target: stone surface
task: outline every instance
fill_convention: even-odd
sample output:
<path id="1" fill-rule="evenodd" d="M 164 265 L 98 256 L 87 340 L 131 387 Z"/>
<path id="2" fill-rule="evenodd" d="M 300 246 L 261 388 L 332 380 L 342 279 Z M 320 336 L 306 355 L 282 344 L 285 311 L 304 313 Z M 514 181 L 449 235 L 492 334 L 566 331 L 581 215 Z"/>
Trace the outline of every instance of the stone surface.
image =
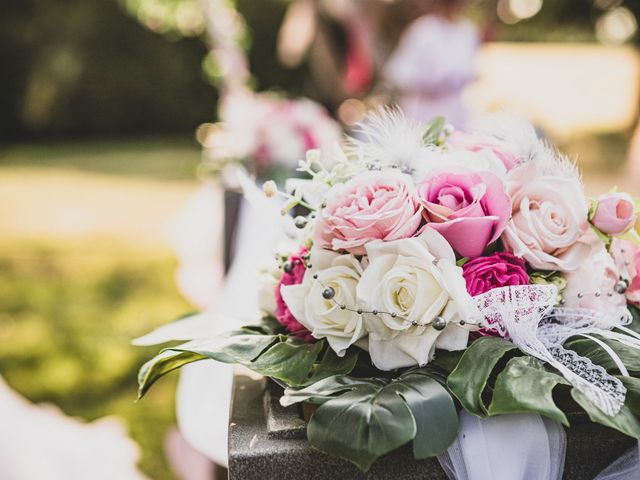
<path id="1" fill-rule="evenodd" d="M 417 461 L 413 459 L 410 444 L 379 459 L 366 474 L 361 473 L 356 467 L 347 461 L 326 455 L 312 448 L 306 440 L 305 424 L 297 407 L 282 408 L 278 401 L 281 391 L 280 387 L 265 380 L 254 380 L 244 376 L 235 376 L 232 401 L 229 434 L 229 475 L 231 480 L 261 480 L 275 478 L 279 480 L 331 480 L 338 479 L 368 480 L 397 479 L 410 480 L 418 479 L 447 480 L 436 459 Z M 634 444 L 634 440 L 607 428 L 591 424 L 585 414 L 570 416 L 571 428 L 567 430 L 567 449 L 564 480 L 589 480 Z"/>

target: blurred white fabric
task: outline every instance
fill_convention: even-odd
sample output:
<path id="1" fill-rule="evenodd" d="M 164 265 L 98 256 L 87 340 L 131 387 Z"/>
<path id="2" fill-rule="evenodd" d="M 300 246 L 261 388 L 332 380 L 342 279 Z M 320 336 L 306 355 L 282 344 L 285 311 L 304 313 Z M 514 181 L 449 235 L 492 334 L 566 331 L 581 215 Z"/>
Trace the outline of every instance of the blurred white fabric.
<path id="1" fill-rule="evenodd" d="M 90 422 L 84 422 L 67 416 L 53 405 L 34 405 L 13 391 L 0 376 L 0 479 L 5 480 L 140 480 L 147 478 L 139 472 L 136 466 L 140 453 L 138 445 L 128 437 L 123 422 L 115 417 L 109 417 Z"/>
<path id="2" fill-rule="evenodd" d="M 464 129 L 467 121 L 467 111 L 463 103 L 462 90 L 474 78 L 475 72 L 474 58 L 479 47 L 479 32 L 473 24 L 466 20 L 449 20 L 441 16 L 427 15 L 416 19 L 404 33 L 396 49 L 392 54 L 385 68 L 384 76 L 399 92 L 398 102 L 407 116 L 419 121 L 426 121 L 441 115 L 446 117 L 447 121 L 459 129 Z"/>
<path id="3" fill-rule="evenodd" d="M 547 418 L 532 414 L 523 414 L 505 415 L 481 419 L 461 410 L 459 434 L 447 451 L 437 457 L 449 480 L 561 480 L 564 469 L 566 437 L 563 427 L 558 423 Z"/>
<path id="4" fill-rule="evenodd" d="M 255 323 L 262 317 L 258 305 L 259 279 L 258 271 L 268 260 L 272 259 L 279 243 L 286 238 L 282 226 L 283 218 L 280 214 L 278 202 L 267 199 L 259 188 L 246 176 L 240 179 L 245 197 L 241 204 L 236 233 L 235 256 L 224 282 L 219 283 L 210 276 L 190 279 L 191 275 L 199 275 L 197 268 L 185 270 L 181 285 L 187 298 L 198 299 L 197 307 L 206 306 L 208 311 L 200 327 L 203 335 L 209 335 L 213 332 L 235 329 L 245 323 Z M 227 438 L 233 371 L 233 366 L 210 361 L 202 361 L 187 365 L 181 369 L 176 401 L 177 417 L 180 431 L 191 445 L 219 465 L 227 466 Z M 181 261 L 198 264 L 197 256 L 201 256 L 203 265 L 211 266 L 210 259 L 217 258 L 218 265 L 222 268 L 221 236 L 213 238 L 210 234 L 214 229 L 212 223 L 222 224 L 223 214 L 221 201 L 212 208 L 212 203 L 219 197 L 202 191 L 211 189 L 212 185 L 205 185 L 193 197 L 176 223 L 182 227 L 174 234 L 178 237 L 186 234 L 202 238 L 179 240 L 178 245 L 198 245 L 198 249 L 177 250 Z M 194 338 L 198 336 L 191 326 L 188 333 Z"/>

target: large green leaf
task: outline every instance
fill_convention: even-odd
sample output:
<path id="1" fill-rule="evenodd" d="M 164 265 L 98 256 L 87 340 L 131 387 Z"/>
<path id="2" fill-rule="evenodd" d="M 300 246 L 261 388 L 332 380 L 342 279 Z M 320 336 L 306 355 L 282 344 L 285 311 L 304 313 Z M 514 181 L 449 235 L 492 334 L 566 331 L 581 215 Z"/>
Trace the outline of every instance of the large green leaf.
<path id="1" fill-rule="evenodd" d="M 395 449 L 412 440 L 416 434 L 416 423 L 410 409 L 403 399 L 388 385 L 382 388 L 372 385 L 360 385 L 354 390 L 332 399 L 321 405 L 312 416 L 307 429 L 308 440 L 314 447 L 328 454 L 344 458 L 356 464 L 361 470 L 366 471 L 377 458 Z"/>
<path id="2" fill-rule="evenodd" d="M 496 337 L 482 337 L 471 344 L 464 353 L 453 372 L 449 375 L 447 384 L 452 394 L 458 399 L 465 410 L 481 418 L 487 415 L 487 409 L 483 400 L 482 396 L 489 378 L 496 365 L 505 354 L 517 348 L 512 342 Z"/>
<path id="3" fill-rule="evenodd" d="M 508 362 L 504 370 L 498 375 L 493 392 L 492 401 L 488 409 L 488 414 L 493 415 L 517 413 L 538 413 L 551 418 L 567 426 L 569 423 L 564 413 L 556 406 L 552 396 L 553 388 L 559 384 L 567 384 L 563 377 L 547 371 L 539 360 L 530 356 L 514 357 Z"/>
<path id="4" fill-rule="evenodd" d="M 336 375 L 316 382 L 302 389 L 287 388 L 280 400 L 281 404 L 286 407 L 301 402 L 307 402 L 317 404 L 321 404 L 325 402 L 339 394 L 354 390 L 359 385 L 383 386 L 387 383 L 384 379 L 366 378 L 360 378 L 343 375 Z"/>
<path id="5" fill-rule="evenodd" d="M 608 353 L 599 345 L 592 340 L 585 338 L 578 338 L 565 343 L 565 347 L 574 350 L 580 355 L 588 358 L 594 362 L 608 370 L 617 370 L 616 364 Z M 640 372 L 640 352 L 636 349 L 625 345 L 617 341 L 599 338 L 604 342 L 617 354 L 630 373 L 636 374 Z"/>
<path id="6" fill-rule="evenodd" d="M 352 347 L 346 351 L 345 356 L 339 357 L 331 348 L 327 348 L 320 362 L 313 368 L 310 379 L 306 380 L 305 385 L 310 385 L 315 383 L 320 380 L 337 375 L 346 375 L 352 372 L 358 360 L 360 350 Z"/>
<path id="7" fill-rule="evenodd" d="M 186 344 L 175 347 L 170 347 L 169 350 L 184 351 L 191 351 L 225 363 L 238 363 L 245 364 L 249 363 L 257 357 L 270 346 L 278 341 L 280 337 L 276 335 L 267 335 L 255 333 L 244 330 L 234 330 L 222 334 L 207 340 L 190 342 Z"/>
<path id="8" fill-rule="evenodd" d="M 439 116 L 431 120 L 427 126 L 424 134 L 423 135 L 423 143 L 426 145 L 430 145 L 437 144 L 445 124 L 445 117 Z"/>
<path id="9" fill-rule="evenodd" d="M 287 389 L 283 402 L 286 406 L 299 401 L 310 401 L 321 405 L 310 420 L 307 432 L 310 443 L 315 447 L 327 453 L 349 459 L 365 472 L 376 459 L 413 439 L 414 456 L 419 459 L 433 456 L 447 449 L 457 436 L 458 418 L 453 399 L 431 368 L 409 370 L 395 379 L 375 378 L 361 379 L 342 375 L 328 378 L 298 391 Z"/>
<path id="10" fill-rule="evenodd" d="M 210 339 L 195 340 L 173 347 L 165 349 L 152 359 L 143 365 L 138 374 L 139 392 L 139 397 L 143 396 L 155 381 L 166 374 L 189 363 L 207 358 L 214 359 L 226 363 L 249 363 L 258 356 L 267 348 L 279 339 L 279 336 L 254 334 L 241 330 L 226 333 Z"/>
<path id="11" fill-rule="evenodd" d="M 586 412 L 592 421 L 617 430 L 633 438 L 640 439 L 640 421 L 633 414 L 629 407 L 629 395 L 627 396 L 626 403 L 618 413 L 614 416 L 608 416 L 597 407 L 581 392 L 577 388 L 572 388 L 571 393 L 573 398 Z"/>
<path id="12" fill-rule="evenodd" d="M 187 364 L 207 358 L 206 356 L 191 352 L 184 352 L 165 350 L 149 361 L 144 364 L 139 371 L 138 376 L 139 389 L 138 390 L 138 399 L 142 398 L 152 385 L 161 377 L 170 372 Z"/>
<path id="13" fill-rule="evenodd" d="M 238 361 L 252 370 L 263 375 L 273 377 L 282 381 L 290 385 L 301 385 L 305 383 L 314 364 L 325 342 L 306 343 L 296 338 L 289 337 L 284 341 L 276 343 L 265 351 L 254 360 L 250 362 Z"/>
<path id="14" fill-rule="evenodd" d="M 441 383 L 421 370 L 413 370 L 402 376 L 402 381 L 394 383 L 396 391 L 404 399 L 412 413 L 417 427 L 416 435 L 413 441 L 413 451 L 415 459 L 422 459 L 432 457 L 447 449 L 455 440 L 458 430 L 458 416 L 453 399 Z"/>

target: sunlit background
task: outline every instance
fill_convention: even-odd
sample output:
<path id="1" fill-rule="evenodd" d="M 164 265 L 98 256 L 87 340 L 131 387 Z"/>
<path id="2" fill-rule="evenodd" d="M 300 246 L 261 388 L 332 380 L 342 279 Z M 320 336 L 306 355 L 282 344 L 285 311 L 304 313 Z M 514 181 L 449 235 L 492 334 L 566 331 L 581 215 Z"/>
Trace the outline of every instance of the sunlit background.
<path id="1" fill-rule="evenodd" d="M 131 347 L 130 339 L 193 309 L 174 287 L 175 256 L 168 239 L 172 220 L 199 184 L 196 175 L 202 145 L 208 147 L 216 127 L 217 101 L 222 80 L 246 82 L 258 90 L 274 89 L 291 96 L 304 95 L 322 102 L 347 129 L 361 119 L 367 109 L 387 99 L 384 87 L 350 92 L 334 88 L 326 50 L 321 48 L 321 31 L 309 23 L 309 5 L 322 2 L 325 13 L 338 16 L 347 3 L 368 4 L 369 21 L 383 31 L 387 48 L 392 48 L 407 20 L 400 12 L 403 0 L 235 0 L 114 0 L 84 1 L 24 0 L 3 5 L 0 27 L 0 374 L 14 390 L 33 402 L 53 403 L 68 415 L 89 421 L 114 414 L 123 419 L 132 438 L 141 446 L 141 470 L 151 479 L 175 478 L 164 457 L 166 433 L 174 427 L 174 378 L 161 382 L 143 403 L 135 404 L 137 367 L 156 350 Z M 473 114 L 503 109 L 514 110 L 530 118 L 540 130 L 582 165 L 588 191 L 603 191 L 615 184 L 637 195 L 640 175 L 640 141 L 636 132 L 640 105 L 639 2 L 618 0 L 496 0 L 469 2 L 466 14 L 481 28 L 485 40 L 477 57 L 476 78 L 464 96 Z M 237 56 L 248 54 L 249 71 L 238 73 Z M 215 9 L 221 5 L 233 14 L 217 16 Z"/>

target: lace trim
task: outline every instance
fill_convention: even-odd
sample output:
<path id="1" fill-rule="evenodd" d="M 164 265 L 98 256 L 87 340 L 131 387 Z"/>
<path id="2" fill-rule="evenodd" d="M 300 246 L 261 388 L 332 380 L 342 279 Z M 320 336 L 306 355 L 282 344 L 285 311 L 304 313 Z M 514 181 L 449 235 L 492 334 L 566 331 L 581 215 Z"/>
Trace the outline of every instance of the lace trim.
<path id="1" fill-rule="evenodd" d="M 552 285 L 505 286 L 474 297 L 476 305 L 484 318 L 485 329 L 493 330 L 503 337 L 511 340 L 524 352 L 550 364 L 573 386 L 581 392 L 606 415 L 612 416 L 618 413 L 624 404 L 626 389 L 620 380 L 607 373 L 605 369 L 572 351 L 562 348 L 563 343 L 571 336 L 588 333 L 604 333 L 615 327 L 627 324 L 632 320 L 627 309 L 607 313 L 584 309 L 574 309 L 554 308 L 557 296 L 557 288 Z"/>

